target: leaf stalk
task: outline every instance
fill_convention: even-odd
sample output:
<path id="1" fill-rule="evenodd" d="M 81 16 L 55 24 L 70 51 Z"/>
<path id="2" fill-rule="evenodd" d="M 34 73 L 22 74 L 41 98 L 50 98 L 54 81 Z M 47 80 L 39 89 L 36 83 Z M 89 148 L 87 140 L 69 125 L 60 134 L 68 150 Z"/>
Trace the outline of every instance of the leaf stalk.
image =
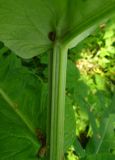
<path id="1" fill-rule="evenodd" d="M 61 46 L 60 44 L 56 42 L 53 50 L 50 54 L 49 57 L 49 99 L 48 118 L 48 131 L 47 129 L 48 137 L 48 147 L 49 145 L 48 154 L 49 160 L 62 160 L 64 156 L 63 149 L 64 151 L 64 123 L 65 105 L 65 95 L 66 77 L 67 59 L 67 51 L 66 47 Z"/>

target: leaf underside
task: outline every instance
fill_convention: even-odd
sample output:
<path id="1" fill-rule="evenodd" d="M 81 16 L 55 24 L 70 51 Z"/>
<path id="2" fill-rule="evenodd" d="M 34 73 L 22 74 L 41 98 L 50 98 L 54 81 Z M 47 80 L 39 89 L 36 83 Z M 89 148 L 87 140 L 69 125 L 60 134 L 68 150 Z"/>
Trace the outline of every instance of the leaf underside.
<path id="1" fill-rule="evenodd" d="M 6 57 L 2 56 L 1 58 L 0 56 L 0 159 L 3 160 L 22 160 L 20 159 L 29 160 L 33 160 L 37 159 L 37 153 L 40 147 L 40 144 L 38 139 L 37 138 L 36 133 L 36 129 L 39 128 L 43 130 L 44 130 L 45 126 L 45 124 L 40 124 L 40 113 L 43 117 L 43 108 L 42 106 L 43 100 L 42 96 L 45 85 L 38 78 L 23 67 L 21 65 L 20 61 L 15 55 L 11 54 L 10 56 Z"/>
<path id="2" fill-rule="evenodd" d="M 55 38 L 64 43 L 67 45 L 72 39 L 76 37 L 91 26 L 95 24 L 100 20 L 104 18 L 109 14 L 113 12 L 115 7 L 115 0 L 92 0 L 94 1 L 88 0 L 62 0 L 64 1 L 58 0 L 7 0 L 9 1 L 4 0 L 0 0 L 0 40 L 4 42 L 6 46 L 13 50 L 16 54 L 24 58 L 29 58 L 42 53 L 52 48 L 52 41 L 53 39 L 49 36 L 51 32 L 56 32 L 57 37 Z M 81 36 L 83 37 L 79 37 L 79 41 L 88 35 L 85 34 Z M 89 34 L 92 30 L 89 30 L 88 33 Z M 78 39 L 77 42 L 74 42 L 75 44 L 78 43 Z"/>

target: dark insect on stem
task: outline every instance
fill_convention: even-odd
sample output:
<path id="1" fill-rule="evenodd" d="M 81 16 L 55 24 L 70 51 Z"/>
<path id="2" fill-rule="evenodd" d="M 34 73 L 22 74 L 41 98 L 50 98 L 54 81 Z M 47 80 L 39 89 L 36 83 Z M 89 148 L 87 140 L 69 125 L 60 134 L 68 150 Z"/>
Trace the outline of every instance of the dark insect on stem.
<path id="1" fill-rule="evenodd" d="M 40 142 L 42 145 L 46 145 L 46 136 L 42 133 L 43 132 L 39 129 L 36 130 L 37 137 Z"/>
<path id="2" fill-rule="evenodd" d="M 56 32 L 49 32 L 48 37 L 51 41 L 55 41 L 56 37 Z"/>
<path id="3" fill-rule="evenodd" d="M 46 136 L 42 133 L 43 132 L 39 129 L 36 130 L 37 137 L 41 144 L 41 146 L 39 150 L 37 155 L 42 158 L 43 157 L 45 156 L 47 148 L 46 147 Z"/>

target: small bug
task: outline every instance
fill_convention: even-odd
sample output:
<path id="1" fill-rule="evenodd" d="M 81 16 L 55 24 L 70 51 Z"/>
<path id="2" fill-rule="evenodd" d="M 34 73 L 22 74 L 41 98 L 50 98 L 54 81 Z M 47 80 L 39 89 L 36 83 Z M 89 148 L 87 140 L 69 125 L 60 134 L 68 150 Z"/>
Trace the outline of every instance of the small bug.
<path id="1" fill-rule="evenodd" d="M 56 32 L 49 32 L 48 37 L 51 41 L 55 41 L 56 37 Z"/>

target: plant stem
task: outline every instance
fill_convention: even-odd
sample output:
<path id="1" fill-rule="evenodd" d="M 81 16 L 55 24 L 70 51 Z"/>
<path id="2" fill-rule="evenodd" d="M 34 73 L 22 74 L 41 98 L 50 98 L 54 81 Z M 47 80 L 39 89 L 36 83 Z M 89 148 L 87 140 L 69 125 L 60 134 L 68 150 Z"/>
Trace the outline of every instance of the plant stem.
<path id="1" fill-rule="evenodd" d="M 48 136 L 49 155 L 48 156 L 49 160 L 62 160 L 64 155 L 63 151 L 64 149 L 64 120 L 65 102 L 65 93 L 66 77 L 67 59 L 67 50 L 58 43 L 55 43 L 53 52 L 51 53 L 50 54 L 49 71 L 50 69 L 49 78 L 49 98 L 48 121 L 49 125 L 48 126 L 48 131 L 47 131 L 49 135 Z"/>

